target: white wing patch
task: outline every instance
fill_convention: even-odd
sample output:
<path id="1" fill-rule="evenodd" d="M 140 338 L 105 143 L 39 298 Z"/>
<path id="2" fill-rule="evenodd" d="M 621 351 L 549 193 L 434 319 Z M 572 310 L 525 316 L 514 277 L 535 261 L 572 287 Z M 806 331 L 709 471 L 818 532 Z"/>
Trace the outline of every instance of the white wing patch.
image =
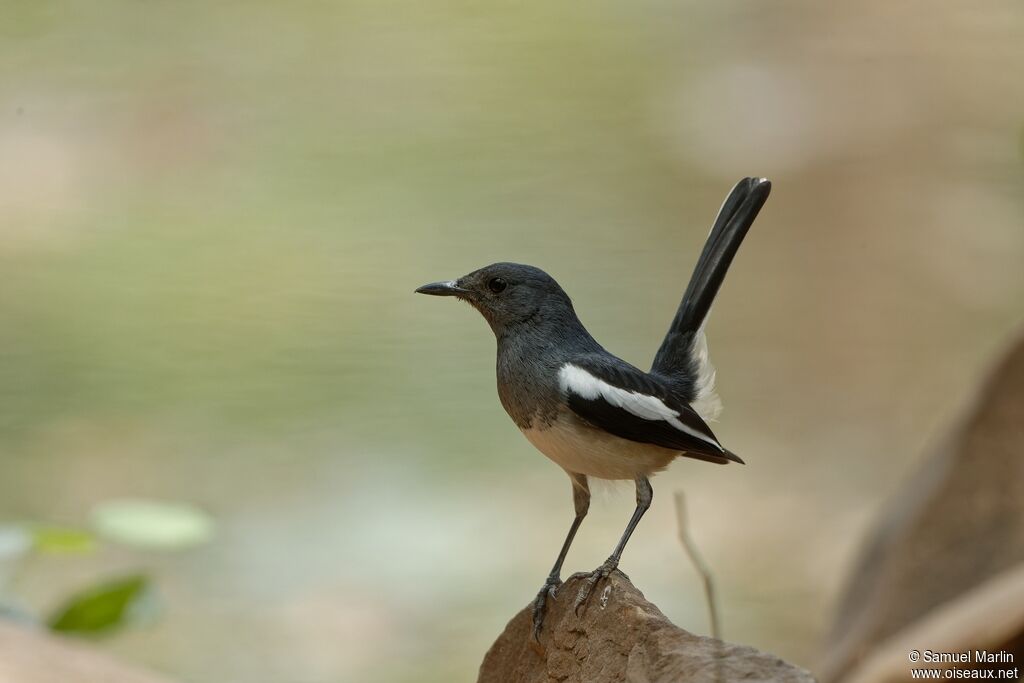
<path id="1" fill-rule="evenodd" d="M 559 368 L 559 385 L 563 392 L 572 393 L 586 400 L 602 399 L 611 405 L 624 410 L 637 417 L 647 420 L 659 420 L 667 422 L 680 431 L 712 445 L 720 451 L 722 447 L 712 438 L 685 425 L 678 418 L 680 413 L 672 409 L 656 397 L 619 388 L 607 383 L 578 366 L 568 363 Z"/>

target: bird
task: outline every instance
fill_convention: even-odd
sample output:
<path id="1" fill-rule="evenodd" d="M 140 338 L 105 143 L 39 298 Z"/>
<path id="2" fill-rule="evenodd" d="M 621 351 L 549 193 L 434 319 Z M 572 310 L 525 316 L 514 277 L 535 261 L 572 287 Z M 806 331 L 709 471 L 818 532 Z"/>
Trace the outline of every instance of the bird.
<path id="1" fill-rule="evenodd" d="M 647 373 L 604 349 L 584 327 L 564 289 L 549 274 L 534 266 L 505 262 L 491 264 L 456 279 L 425 284 L 415 293 L 458 298 L 478 310 L 492 329 L 497 342 L 496 370 L 498 395 L 502 406 L 530 443 L 569 474 L 575 515 L 552 569 L 532 604 L 533 636 L 539 640 L 548 599 L 557 597 L 563 563 L 590 505 L 589 478 L 634 481 L 637 506 L 611 555 L 595 570 L 584 575 L 573 606 L 578 615 L 597 584 L 617 569 L 626 543 L 654 498 L 650 478 L 680 456 L 717 464 L 742 463 L 743 459 L 724 447 L 708 425 L 722 408 L 714 388 L 715 371 L 709 359 L 705 330 L 708 314 L 736 252 L 771 191 L 768 179 L 746 177 L 733 187 L 719 210 L 679 306 Z"/>

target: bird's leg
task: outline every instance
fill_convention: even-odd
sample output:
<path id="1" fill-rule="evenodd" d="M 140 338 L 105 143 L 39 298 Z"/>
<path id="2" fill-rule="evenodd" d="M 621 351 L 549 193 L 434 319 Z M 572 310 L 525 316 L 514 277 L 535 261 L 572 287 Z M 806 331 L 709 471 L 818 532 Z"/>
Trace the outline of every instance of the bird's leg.
<path id="1" fill-rule="evenodd" d="M 598 568 L 589 574 L 584 575 L 585 579 L 576 598 L 575 609 L 578 615 L 580 608 L 587 600 L 598 581 L 607 577 L 617 569 L 620 558 L 625 546 L 638 523 L 651 504 L 653 496 L 653 490 L 647 476 L 639 475 L 635 478 L 636 492 L 636 508 L 623 534 L 610 557 Z"/>
<path id="2" fill-rule="evenodd" d="M 560 578 L 561 568 L 563 564 L 576 533 L 588 511 L 591 497 L 587 480 L 585 475 L 570 473 L 573 489 L 573 498 L 575 510 L 575 517 L 570 528 L 554 565 L 542 588 L 538 594 L 533 604 L 533 632 L 535 639 L 539 639 L 539 635 L 545 614 L 547 596 L 555 597 L 558 587 L 562 582 Z"/>

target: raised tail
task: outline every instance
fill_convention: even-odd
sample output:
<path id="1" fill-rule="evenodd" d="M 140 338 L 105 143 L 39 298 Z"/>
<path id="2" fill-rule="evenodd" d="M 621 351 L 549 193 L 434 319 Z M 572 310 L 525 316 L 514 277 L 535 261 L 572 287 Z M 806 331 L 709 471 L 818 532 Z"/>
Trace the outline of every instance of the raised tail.
<path id="1" fill-rule="evenodd" d="M 714 372 L 709 363 L 703 333 L 704 322 L 739 246 L 769 195 L 772 184 L 765 178 L 748 178 L 740 181 L 731 191 L 721 208 L 700 256 L 680 305 L 667 334 L 655 357 L 651 371 L 671 380 L 683 399 L 691 403 L 704 398 L 711 398 Z M 706 412 L 715 413 L 717 409 L 711 408 Z"/>

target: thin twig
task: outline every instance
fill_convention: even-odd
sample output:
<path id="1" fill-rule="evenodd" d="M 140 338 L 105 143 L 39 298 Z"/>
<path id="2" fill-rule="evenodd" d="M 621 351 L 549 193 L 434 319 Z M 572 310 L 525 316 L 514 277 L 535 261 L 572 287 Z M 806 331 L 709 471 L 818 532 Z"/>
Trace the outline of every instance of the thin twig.
<path id="1" fill-rule="evenodd" d="M 720 683 L 724 680 L 723 662 L 724 650 L 722 643 L 722 636 L 712 573 L 699 551 L 696 544 L 690 535 L 687 517 L 684 492 L 680 490 L 674 493 L 674 499 L 677 517 L 679 539 L 685 551 L 702 580 L 709 613 L 710 628 L 712 637 L 717 641 L 716 678 Z"/>
<path id="2" fill-rule="evenodd" d="M 683 547 L 702 580 L 709 612 L 711 636 L 715 638 L 721 640 L 720 624 L 712 574 L 710 569 L 700 554 L 698 549 L 689 532 L 685 503 L 685 496 L 683 491 L 676 491 L 674 495 L 678 524 L 678 534 Z"/>

